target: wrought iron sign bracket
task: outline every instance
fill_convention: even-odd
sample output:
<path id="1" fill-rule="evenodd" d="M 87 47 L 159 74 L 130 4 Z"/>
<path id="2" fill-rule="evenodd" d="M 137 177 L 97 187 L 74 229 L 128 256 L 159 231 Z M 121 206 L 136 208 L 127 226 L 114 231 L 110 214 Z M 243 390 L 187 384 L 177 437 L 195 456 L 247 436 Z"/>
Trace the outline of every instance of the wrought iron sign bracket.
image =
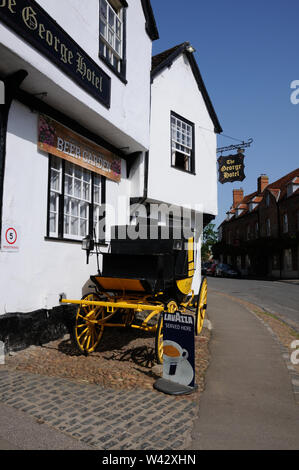
<path id="1" fill-rule="evenodd" d="M 253 140 L 251 137 L 247 142 L 243 142 L 239 144 L 235 145 L 228 146 L 224 147 L 221 147 L 217 149 L 217 153 L 229 152 L 232 151 L 236 150 L 241 153 L 243 153 L 243 150 L 246 148 L 250 147 L 253 142 Z"/>

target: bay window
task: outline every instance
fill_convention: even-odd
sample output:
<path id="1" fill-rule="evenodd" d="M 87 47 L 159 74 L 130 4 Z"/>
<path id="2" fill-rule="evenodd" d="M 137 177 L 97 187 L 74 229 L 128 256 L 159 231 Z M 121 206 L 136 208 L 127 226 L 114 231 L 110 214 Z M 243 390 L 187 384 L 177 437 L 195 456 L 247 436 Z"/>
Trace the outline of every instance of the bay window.
<path id="1" fill-rule="evenodd" d="M 50 177 L 49 182 L 48 223 L 47 235 L 54 238 L 76 240 L 81 240 L 88 235 L 96 236 L 97 239 L 102 238 L 100 232 L 100 224 L 103 217 L 101 208 L 103 203 L 105 188 L 105 178 L 79 166 L 73 164 L 58 157 L 50 155 L 49 170 Z"/>

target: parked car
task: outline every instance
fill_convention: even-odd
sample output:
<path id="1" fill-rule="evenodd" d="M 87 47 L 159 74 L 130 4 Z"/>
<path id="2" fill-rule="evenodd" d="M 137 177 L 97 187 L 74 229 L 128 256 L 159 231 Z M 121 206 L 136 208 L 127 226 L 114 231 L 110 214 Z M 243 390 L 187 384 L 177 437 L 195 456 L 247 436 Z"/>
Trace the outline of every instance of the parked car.
<path id="1" fill-rule="evenodd" d="M 204 262 L 202 265 L 201 271 L 202 275 L 206 275 L 207 273 L 207 269 L 211 267 L 212 263 L 213 262 Z"/>
<path id="2" fill-rule="evenodd" d="M 218 263 L 212 262 L 210 266 L 206 269 L 206 275 L 211 276 L 215 276 L 216 274 L 216 268 L 218 265 L 216 264 Z"/>
<path id="3" fill-rule="evenodd" d="M 238 277 L 241 275 L 240 274 L 239 270 L 231 265 L 221 263 L 216 266 L 216 270 L 215 275 L 219 277 Z"/>

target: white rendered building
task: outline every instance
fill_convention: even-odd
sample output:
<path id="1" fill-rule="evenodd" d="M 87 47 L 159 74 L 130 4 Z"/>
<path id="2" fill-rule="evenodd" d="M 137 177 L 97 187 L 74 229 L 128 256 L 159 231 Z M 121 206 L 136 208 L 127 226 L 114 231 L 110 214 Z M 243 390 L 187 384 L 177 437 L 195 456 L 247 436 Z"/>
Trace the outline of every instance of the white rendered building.
<path id="1" fill-rule="evenodd" d="M 87 0 L 83 9 L 81 0 L 17 0 L 0 2 L 0 78 L 5 86 L 5 104 L 0 105 L 1 144 L 0 149 L 0 204 L 1 238 L 0 261 L 0 315 L 51 309 L 59 304 L 59 295 L 63 293 L 71 298 L 81 298 L 82 287 L 97 268 L 95 256 L 87 266 L 80 245 L 83 237 L 97 227 L 101 205 L 105 203 L 117 207 L 119 198 L 129 206 L 130 188 L 127 166 L 136 154 L 142 155 L 149 150 L 150 77 L 152 50 L 152 41 L 159 37 L 149 0 Z M 129 223 L 129 216 L 119 210 L 117 223 Z"/>
<path id="2" fill-rule="evenodd" d="M 0 105 L 0 296 L 1 339 L 13 347 L 20 347 L 29 343 L 19 337 L 22 318 L 40 319 L 41 324 L 61 311 L 59 300 L 62 294 L 68 298 L 80 298 L 92 274 L 97 273 L 97 260 L 93 255 L 87 265 L 81 243 L 86 235 L 97 236 L 103 251 L 109 249 L 111 226 L 131 224 L 139 207 L 153 203 L 163 203 L 180 207 L 192 205 L 192 228 L 197 210 L 207 222 L 217 214 L 216 167 L 216 133 L 222 131 L 187 42 L 154 58 L 152 69 L 152 41 L 159 38 L 150 0 L 87 0 L 83 9 L 81 0 L 5 0 L 0 3 L 0 82 L 5 86 L 5 103 Z M 182 162 L 182 149 L 171 137 L 182 121 L 192 135 L 186 144 L 186 164 Z M 158 223 L 166 224 L 164 208 L 161 215 L 152 214 Z M 199 249 L 195 290 L 200 279 Z M 9 325 L 12 318 L 17 339 L 12 338 Z M 212 132 L 207 133 L 203 128 L 210 128 Z"/>
<path id="3" fill-rule="evenodd" d="M 190 43 L 186 42 L 152 57 L 151 124 L 150 151 L 146 171 L 147 175 L 145 193 L 132 199 L 140 216 L 139 202 L 148 205 L 150 217 L 160 225 L 190 226 L 194 233 L 197 244 L 197 259 L 192 288 L 197 295 L 201 280 L 200 249 L 200 235 L 202 228 L 217 216 L 217 181 L 216 134 L 222 132 L 222 130 L 194 57 L 194 50 Z"/>

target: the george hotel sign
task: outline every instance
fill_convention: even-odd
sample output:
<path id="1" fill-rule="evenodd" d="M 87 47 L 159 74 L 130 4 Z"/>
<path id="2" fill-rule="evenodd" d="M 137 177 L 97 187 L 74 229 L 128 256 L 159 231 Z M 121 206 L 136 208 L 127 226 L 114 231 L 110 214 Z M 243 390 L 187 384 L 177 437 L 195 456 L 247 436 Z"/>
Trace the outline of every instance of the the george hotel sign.
<path id="1" fill-rule="evenodd" d="M 245 175 L 244 171 L 245 167 L 244 160 L 244 155 L 241 153 L 237 153 L 239 154 L 226 156 L 224 157 L 222 156 L 218 158 L 218 162 L 219 182 L 222 184 L 230 182 L 241 181 L 245 180 Z"/>
<path id="2" fill-rule="evenodd" d="M 39 51 L 44 55 L 96 99 L 108 108 L 110 107 L 111 79 L 55 21 L 33 0 L 0 0 L 0 21 L 5 23 Z"/>

